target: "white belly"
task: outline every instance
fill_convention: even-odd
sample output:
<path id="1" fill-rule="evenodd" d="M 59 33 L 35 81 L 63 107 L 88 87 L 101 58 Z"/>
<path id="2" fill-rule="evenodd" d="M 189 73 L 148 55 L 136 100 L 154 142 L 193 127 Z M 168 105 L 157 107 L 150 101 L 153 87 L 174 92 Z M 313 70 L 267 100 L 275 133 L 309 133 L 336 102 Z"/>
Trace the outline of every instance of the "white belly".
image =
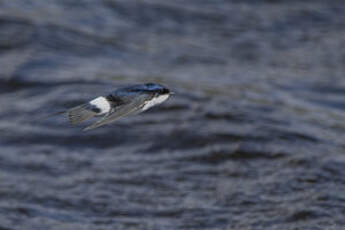
<path id="1" fill-rule="evenodd" d="M 142 109 L 142 111 L 144 111 L 154 106 L 163 102 L 168 99 L 169 95 L 170 96 L 169 94 L 164 94 L 166 95 L 161 95 L 157 97 L 155 97 L 152 99 L 146 102 Z"/>

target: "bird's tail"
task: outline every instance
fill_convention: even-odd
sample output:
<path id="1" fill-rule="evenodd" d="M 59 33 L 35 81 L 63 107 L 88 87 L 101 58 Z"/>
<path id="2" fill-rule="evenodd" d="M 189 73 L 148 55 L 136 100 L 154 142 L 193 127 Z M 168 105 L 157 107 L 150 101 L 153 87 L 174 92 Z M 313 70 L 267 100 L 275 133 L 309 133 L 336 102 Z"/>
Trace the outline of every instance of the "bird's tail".
<path id="1" fill-rule="evenodd" d="M 97 113 L 96 112 L 91 110 L 90 106 L 87 104 L 83 104 L 81 105 L 80 105 L 64 111 L 61 111 L 53 113 L 39 117 L 37 120 L 38 121 L 44 120 L 50 117 L 58 115 L 65 114 L 65 112 L 68 116 L 69 122 L 72 124 L 78 124 L 97 115 Z"/>
<path id="2" fill-rule="evenodd" d="M 97 115 L 97 113 L 91 110 L 90 109 L 88 104 L 84 104 L 70 109 L 66 111 L 68 115 L 69 120 L 71 124 L 78 124 Z"/>

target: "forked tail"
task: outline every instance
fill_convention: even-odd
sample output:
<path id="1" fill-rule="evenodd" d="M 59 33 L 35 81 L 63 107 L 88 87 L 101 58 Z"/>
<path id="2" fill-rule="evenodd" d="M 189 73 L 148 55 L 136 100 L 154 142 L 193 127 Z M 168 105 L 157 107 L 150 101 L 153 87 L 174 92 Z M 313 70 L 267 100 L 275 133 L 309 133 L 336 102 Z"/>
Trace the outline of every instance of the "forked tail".
<path id="1" fill-rule="evenodd" d="M 91 109 L 89 104 L 84 104 L 70 109 L 66 111 L 68 115 L 69 120 L 71 124 L 78 124 L 97 115 L 97 113 Z"/>

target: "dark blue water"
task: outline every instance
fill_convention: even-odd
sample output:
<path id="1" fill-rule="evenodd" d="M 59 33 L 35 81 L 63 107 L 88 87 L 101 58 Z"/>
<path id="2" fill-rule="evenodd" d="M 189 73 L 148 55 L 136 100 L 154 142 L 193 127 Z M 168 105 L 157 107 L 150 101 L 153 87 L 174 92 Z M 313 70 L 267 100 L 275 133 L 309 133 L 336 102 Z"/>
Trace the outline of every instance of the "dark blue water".
<path id="1" fill-rule="evenodd" d="M 0 229 L 72 229 L 256 229 L 301 229 L 306 230 L 345 229 L 345 4 L 341 1 L 217 1 L 183 0 L 165 1 L 155 0 L 139 1 L 89 0 L 79 1 L 57 0 L 0 0 Z M 122 85 L 143 82 L 163 83 L 177 93 L 166 102 L 142 114 L 123 119 L 114 124 L 88 132 L 81 132 L 82 126 L 71 126 L 65 117 L 59 116 L 41 119 L 47 114 L 75 106 Z"/>

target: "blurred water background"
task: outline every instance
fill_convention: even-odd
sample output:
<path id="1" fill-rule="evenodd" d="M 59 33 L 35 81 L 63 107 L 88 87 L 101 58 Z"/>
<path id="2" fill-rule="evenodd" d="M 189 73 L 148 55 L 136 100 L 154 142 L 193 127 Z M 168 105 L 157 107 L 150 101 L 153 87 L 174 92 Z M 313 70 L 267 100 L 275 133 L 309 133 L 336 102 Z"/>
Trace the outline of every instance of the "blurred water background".
<path id="1" fill-rule="evenodd" d="M 83 229 L 207 229 L 304 230 L 345 229 L 345 8 L 344 1 L 216 0 L 212 1 L 202 0 L 84 0 L 80 1 L 64 0 L 0 0 L 0 229 L 12 230 Z M 140 115 L 123 119 L 115 124 L 89 132 L 81 132 L 82 127 L 72 127 L 64 116 L 39 119 L 44 114 L 57 111 L 77 105 L 122 85 L 146 82 L 162 83 L 177 93 L 162 105 Z"/>

